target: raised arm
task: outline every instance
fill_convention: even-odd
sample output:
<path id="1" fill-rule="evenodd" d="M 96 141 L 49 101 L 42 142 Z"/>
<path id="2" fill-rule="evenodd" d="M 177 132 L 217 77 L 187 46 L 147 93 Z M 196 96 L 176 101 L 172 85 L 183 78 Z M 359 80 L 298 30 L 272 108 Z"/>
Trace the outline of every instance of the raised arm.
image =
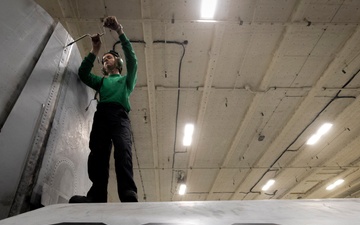
<path id="1" fill-rule="evenodd" d="M 102 78 L 91 73 L 91 69 L 93 68 L 93 64 L 99 51 L 101 47 L 101 42 L 99 33 L 95 35 L 91 36 L 92 46 L 92 48 L 89 54 L 85 57 L 80 66 L 78 72 L 78 74 L 81 80 L 87 85 L 92 88 L 96 90 L 98 90 Z"/>
<path id="2" fill-rule="evenodd" d="M 104 26 L 117 32 L 119 36 L 125 56 L 127 72 L 126 78 L 127 86 L 131 93 L 136 85 L 137 77 L 137 58 L 130 42 L 126 36 L 123 30 L 123 26 L 117 21 L 116 17 L 112 16 L 105 18 L 104 22 Z"/>

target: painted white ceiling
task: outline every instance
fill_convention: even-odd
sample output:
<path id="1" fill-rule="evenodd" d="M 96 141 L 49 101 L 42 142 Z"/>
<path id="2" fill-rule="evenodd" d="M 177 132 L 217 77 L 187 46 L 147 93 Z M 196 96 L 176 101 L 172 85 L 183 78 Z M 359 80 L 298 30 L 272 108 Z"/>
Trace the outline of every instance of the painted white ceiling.
<path id="1" fill-rule="evenodd" d="M 137 86 L 131 97 L 132 109 L 131 116 L 134 139 L 133 157 L 134 161 L 134 172 L 140 201 L 278 199 L 360 197 L 360 102 L 359 97 L 360 77 L 358 73 L 360 68 L 360 0 L 218 0 L 214 21 L 209 23 L 199 22 L 201 0 L 36 0 L 48 13 L 60 21 L 75 39 L 85 34 L 103 33 L 101 20 L 106 16 L 113 15 L 119 19 L 137 54 L 139 65 Z M 306 141 L 325 122 L 334 123 L 332 128 L 315 146 L 306 145 Z M 195 123 L 195 131 L 192 145 L 188 147 L 181 146 L 185 123 Z M 118 36 L 107 29 L 102 39 L 104 51 L 111 49 Z M 187 193 L 183 196 L 177 195 L 178 179 L 183 174 L 187 185 Z M 76 42 L 83 56 L 91 49 L 90 38 Z M 113 202 L 118 201 L 113 172 L 108 199 Z M 340 178 L 345 182 L 333 191 L 327 191 L 326 186 Z M 267 191 L 261 191 L 262 186 L 270 179 L 275 179 L 275 184 Z M 93 72 L 100 74 L 98 64 Z"/>

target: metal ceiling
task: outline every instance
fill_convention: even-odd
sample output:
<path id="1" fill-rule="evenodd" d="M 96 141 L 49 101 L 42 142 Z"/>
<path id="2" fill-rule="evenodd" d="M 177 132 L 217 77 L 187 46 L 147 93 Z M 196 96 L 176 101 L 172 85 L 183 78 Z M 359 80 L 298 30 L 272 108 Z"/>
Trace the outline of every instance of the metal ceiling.
<path id="1" fill-rule="evenodd" d="M 53 18 L 61 22 L 74 39 L 84 34 L 103 33 L 102 18 L 111 15 L 117 16 L 133 45 L 139 61 L 138 81 L 137 86 L 131 97 L 132 108 L 131 117 L 134 136 L 133 156 L 135 177 L 139 192 L 140 201 L 288 199 L 313 198 L 343 198 L 360 196 L 359 146 L 360 142 L 360 105 L 359 96 L 360 78 L 358 74 L 360 67 L 360 0 L 218 0 L 214 22 L 199 22 L 201 0 L 99 0 L 36 0 Z M 333 122 L 333 127 L 316 145 L 310 146 L 305 144 L 307 140 L 325 122 Z M 184 123 L 195 123 L 193 142 L 190 147 L 182 146 Z M 117 39 L 116 33 L 106 30 L 103 40 L 103 51 L 109 50 Z M 76 43 L 84 57 L 92 46 L 88 38 Z M 182 196 L 177 194 L 179 176 L 184 176 L 187 186 L 187 193 Z M 118 201 L 113 172 L 108 199 L 113 202 Z M 326 190 L 327 186 L 339 178 L 344 179 L 344 183 L 331 191 Z M 261 191 L 262 186 L 270 179 L 275 179 L 275 184 L 267 191 Z M 95 65 L 94 72 L 100 74 L 99 65 Z"/>

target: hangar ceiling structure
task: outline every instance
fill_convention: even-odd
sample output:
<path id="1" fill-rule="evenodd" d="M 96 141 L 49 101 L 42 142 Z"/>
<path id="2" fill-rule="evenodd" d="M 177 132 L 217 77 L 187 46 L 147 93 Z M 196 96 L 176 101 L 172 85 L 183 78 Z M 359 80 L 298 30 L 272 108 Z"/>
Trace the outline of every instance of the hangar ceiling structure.
<path id="1" fill-rule="evenodd" d="M 103 33 L 102 21 L 105 16 L 115 15 L 122 25 L 135 50 L 139 61 L 137 86 L 131 96 L 132 111 L 130 115 L 134 137 L 133 153 L 134 171 L 140 201 L 173 201 L 337 198 L 355 198 L 360 196 L 360 150 L 360 103 L 359 99 L 360 71 L 360 0 L 218 0 L 214 18 L 206 22 L 200 18 L 201 0 L 98 0 L 36 0 L 54 19 L 59 21 L 75 39 L 85 34 Z M 307 141 L 325 123 L 332 123 L 331 129 L 314 145 L 308 145 Z M 111 48 L 117 39 L 116 33 L 105 29 L 101 54 Z M 186 148 L 182 143 L 184 127 L 188 123 L 195 124 L 192 144 Z M 114 170 L 112 165 L 109 198 L 113 202 L 118 201 Z M 76 43 L 83 57 L 90 51 L 91 45 L 89 37 Z M 187 185 L 185 196 L 177 193 L 181 181 Z M 345 181 L 330 191 L 325 188 L 340 179 Z M 276 182 L 267 190 L 261 188 L 271 179 Z M 97 62 L 93 72 L 100 75 L 100 66 Z"/>

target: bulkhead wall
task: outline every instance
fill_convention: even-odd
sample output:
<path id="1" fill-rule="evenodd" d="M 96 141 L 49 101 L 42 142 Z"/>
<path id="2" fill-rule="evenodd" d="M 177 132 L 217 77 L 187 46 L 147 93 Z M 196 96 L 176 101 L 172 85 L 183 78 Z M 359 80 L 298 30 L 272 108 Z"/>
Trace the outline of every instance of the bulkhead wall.
<path id="1" fill-rule="evenodd" d="M 0 66 L 1 70 L 0 91 L 0 219 L 27 211 L 34 205 L 41 205 L 54 204 L 67 201 L 70 196 L 75 193 L 85 193 L 89 186 L 86 170 L 86 161 L 88 154 L 88 141 L 95 104 L 85 111 L 87 105 L 93 96 L 93 91 L 86 87 L 78 78 L 77 71 L 81 61 L 81 57 L 76 44 L 65 48 L 66 44 L 73 40 L 61 24 L 57 22 L 32 0 L 18 0 L 16 1 L 7 1 L 0 8 L 0 31 L 2 35 L 0 43 Z"/>

